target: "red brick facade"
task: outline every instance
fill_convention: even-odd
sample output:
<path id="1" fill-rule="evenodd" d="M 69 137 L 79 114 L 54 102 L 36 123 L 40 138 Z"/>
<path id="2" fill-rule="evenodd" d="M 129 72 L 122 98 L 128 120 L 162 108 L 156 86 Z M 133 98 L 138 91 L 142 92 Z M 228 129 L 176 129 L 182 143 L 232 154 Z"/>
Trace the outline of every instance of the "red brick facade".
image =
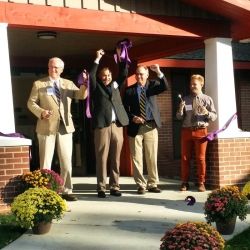
<path id="1" fill-rule="evenodd" d="M 250 138 L 235 138 L 231 139 L 219 139 L 209 143 L 207 154 L 207 182 L 210 186 L 215 187 L 229 185 L 234 185 L 236 184 L 241 186 L 245 184 L 250 178 Z"/>
<path id="2" fill-rule="evenodd" d="M 15 177 L 29 171 L 30 166 L 29 157 L 29 146 L 12 146 L 10 147 L 0 147 L 0 204 L 0 212 L 9 211 L 9 205 L 18 192 Z"/>

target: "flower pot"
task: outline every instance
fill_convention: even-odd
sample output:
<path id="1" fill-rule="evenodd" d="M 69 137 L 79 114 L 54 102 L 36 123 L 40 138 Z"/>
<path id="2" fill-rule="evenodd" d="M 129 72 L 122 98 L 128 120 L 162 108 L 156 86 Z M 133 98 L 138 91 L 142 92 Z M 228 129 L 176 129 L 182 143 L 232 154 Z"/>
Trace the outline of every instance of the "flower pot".
<path id="1" fill-rule="evenodd" d="M 49 232 L 51 228 L 52 222 L 41 222 L 39 223 L 38 223 L 32 227 L 32 230 L 34 234 L 45 234 Z"/>
<path id="2" fill-rule="evenodd" d="M 235 228 L 236 220 L 237 216 L 236 216 L 232 218 L 227 220 L 227 221 L 220 222 L 216 222 L 216 227 L 218 232 L 223 235 L 229 235 L 233 233 Z"/>

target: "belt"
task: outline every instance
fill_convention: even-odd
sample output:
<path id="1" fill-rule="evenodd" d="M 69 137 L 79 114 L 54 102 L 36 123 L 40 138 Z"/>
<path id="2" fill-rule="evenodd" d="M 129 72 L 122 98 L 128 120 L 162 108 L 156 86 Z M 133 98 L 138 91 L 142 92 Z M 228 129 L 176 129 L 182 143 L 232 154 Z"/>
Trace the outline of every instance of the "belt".
<path id="1" fill-rule="evenodd" d="M 194 131 L 202 129 L 205 129 L 207 127 L 190 127 L 190 129 Z"/>

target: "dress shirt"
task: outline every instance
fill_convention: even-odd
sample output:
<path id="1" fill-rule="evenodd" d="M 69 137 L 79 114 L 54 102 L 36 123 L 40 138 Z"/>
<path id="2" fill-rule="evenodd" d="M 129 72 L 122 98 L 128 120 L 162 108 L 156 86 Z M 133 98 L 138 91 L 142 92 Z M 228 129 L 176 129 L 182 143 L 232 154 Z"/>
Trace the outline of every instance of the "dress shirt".
<path id="1" fill-rule="evenodd" d="M 202 93 L 196 96 L 194 95 L 189 95 L 184 97 L 183 100 L 185 101 L 185 105 L 183 113 L 178 110 L 176 116 L 179 120 L 183 119 L 183 122 L 182 127 L 207 127 L 209 124 L 209 120 L 213 121 L 217 118 L 217 114 L 214 105 L 213 101 L 211 97 Z M 194 107 L 194 103 L 199 106 L 204 107 L 208 110 L 208 114 L 203 114 L 198 112 L 196 107 Z"/>

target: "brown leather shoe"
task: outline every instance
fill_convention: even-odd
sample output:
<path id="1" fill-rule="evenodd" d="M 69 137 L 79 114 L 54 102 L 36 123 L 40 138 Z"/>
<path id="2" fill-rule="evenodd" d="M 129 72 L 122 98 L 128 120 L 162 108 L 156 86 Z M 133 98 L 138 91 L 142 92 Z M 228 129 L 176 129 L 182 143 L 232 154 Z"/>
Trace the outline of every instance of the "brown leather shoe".
<path id="1" fill-rule="evenodd" d="M 181 184 L 180 191 L 185 191 L 189 190 L 189 183 L 184 182 Z"/>
<path id="2" fill-rule="evenodd" d="M 78 200 L 77 197 L 71 194 L 62 194 L 61 197 L 67 201 L 77 201 Z"/>
<path id="3" fill-rule="evenodd" d="M 144 193 L 145 195 L 145 188 L 141 187 L 140 186 L 137 190 L 137 194 L 143 195 Z"/>
<path id="4" fill-rule="evenodd" d="M 151 187 L 153 188 L 148 188 L 148 192 L 157 193 L 161 193 L 161 190 L 157 187 Z"/>
<path id="5" fill-rule="evenodd" d="M 198 187 L 198 191 L 201 192 L 205 192 L 206 190 L 205 185 L 203 183 L 199 183 Z"/>

